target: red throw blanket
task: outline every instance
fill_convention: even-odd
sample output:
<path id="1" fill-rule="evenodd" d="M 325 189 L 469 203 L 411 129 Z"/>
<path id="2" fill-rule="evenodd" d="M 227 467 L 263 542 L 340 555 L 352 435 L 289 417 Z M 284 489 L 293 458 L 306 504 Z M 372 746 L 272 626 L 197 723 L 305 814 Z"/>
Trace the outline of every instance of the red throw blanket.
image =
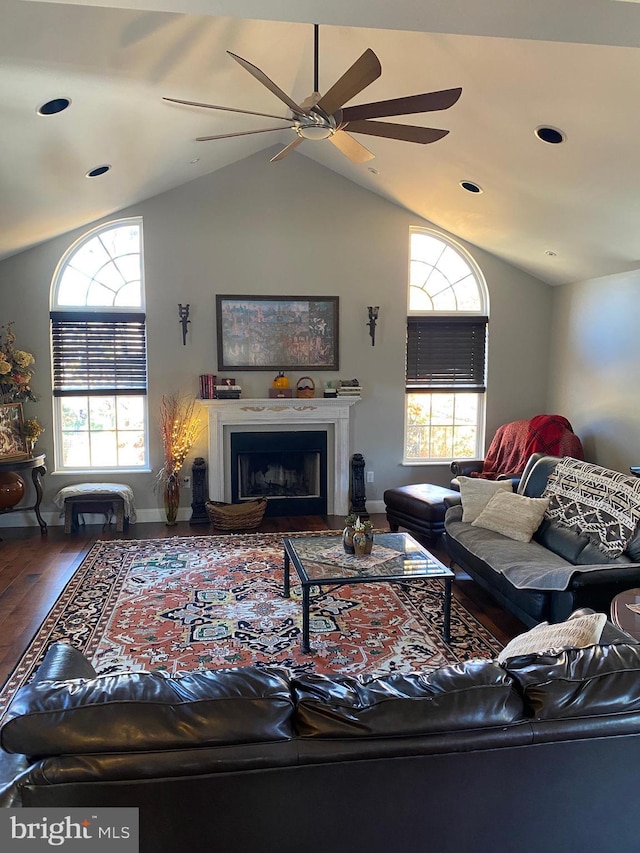
<path id="1" fill-rule="evenodd" d="M 539 452 L 560 457 L 568 456 L 584 461 L 584 452 L 579 438 L 574 434 L 570 423 L 565 417 L 558 415 L 536 415 L 532 419 L 518 421 L 503 425 L 497 431 L 487 452 L 482 471 L 477 476 L 489 479 L 495 479 L 500 475 L 511 475 L 516 476 L 522 474 L 528 460 L 532 453 Z"/>

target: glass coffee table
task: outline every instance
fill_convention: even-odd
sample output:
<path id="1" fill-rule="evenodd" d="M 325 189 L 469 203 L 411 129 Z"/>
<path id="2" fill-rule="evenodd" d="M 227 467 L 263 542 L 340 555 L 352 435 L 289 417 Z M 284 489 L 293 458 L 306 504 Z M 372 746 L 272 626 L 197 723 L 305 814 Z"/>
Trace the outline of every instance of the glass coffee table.
<path id="1" fill-rule="evenodd" d="M 311 652 L 309 637 L 311 594 L 312 588 L 318 588 L 318 593 L 312 600 L 317 601 L 329 594 L 333 589 L 346 584 L 390 582 L 409 585 L 417 581 L 442 580 L 444 590 L 434 589 L 433 594 L 443 597 L 443 641 L 450 642 L 451 586 L 455 576 L 453 571 L 445 566 L 407 533 L 383 533 L 375 535 L 371 555 L 355 556 L 345 553 L 340 535 L 284 538 L 284 597 L 290 597 L 290 565 L 294 566 L 302 586 L 302 609 L 303 613 L 302 650 L 305 654 Z"/>

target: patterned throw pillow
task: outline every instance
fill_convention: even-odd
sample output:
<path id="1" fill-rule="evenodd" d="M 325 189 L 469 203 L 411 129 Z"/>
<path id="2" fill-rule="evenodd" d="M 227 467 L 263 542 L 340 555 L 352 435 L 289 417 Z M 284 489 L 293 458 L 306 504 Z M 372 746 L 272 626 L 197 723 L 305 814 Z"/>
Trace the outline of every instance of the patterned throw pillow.
<path id="1" fill-rule="evenodd" d="M 508 491 L 513 492 L 512 480 L 490 480 L 460 476 L 459 481 L 463 514 L 462 521 L 466 523 L 472 523 L 483 510 L 494 495 L 498 492 Z"/>
<path id="2" fill-rule="evenodd" d="M 529 631 L 511 640 L 498 656 L 498 662 L 502 663 L 509 658 L 530 654 L 538 654 L 568 648 L 584 648 L 599 642 L 607 618 L 605 613 L 595 613 L 569 619 L 565 622 L 556 624 L 540 623 Z"/>
<path id="3" fill-rule="evenodd" d="M 472 523 L 473 525 L 497 532 L 509 538 L 523 542 L 529 542 L 541 523 L 549 504 L 549 498 L 530 498 L 511 492 L 498 492 L 491 499 L 485 508 Z"/>
<path id="4" fill-rule="evenodd" d="M 633 537 L 640 521 L 640 479 L 593 464 L 567 457 L 559 462 L 549 477 L 543 495 L 551 498 L 547 516 L 556 522 L 588 536 L 597 548 L 611 560 L 622 554 Z"/>

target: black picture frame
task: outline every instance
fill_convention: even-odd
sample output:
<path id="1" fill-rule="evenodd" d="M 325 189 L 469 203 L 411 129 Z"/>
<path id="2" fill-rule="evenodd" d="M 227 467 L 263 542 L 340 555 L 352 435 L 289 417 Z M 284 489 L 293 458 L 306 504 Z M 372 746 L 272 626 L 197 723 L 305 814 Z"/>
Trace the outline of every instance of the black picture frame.
<path id="1" fill-rule="evenodd" d="M 281 370 L 330 371 L 339 370 L 339 298 L 335 296 L 272 296 L 216 295 L 216 318 L 218 369 L 240 371 Z"/>

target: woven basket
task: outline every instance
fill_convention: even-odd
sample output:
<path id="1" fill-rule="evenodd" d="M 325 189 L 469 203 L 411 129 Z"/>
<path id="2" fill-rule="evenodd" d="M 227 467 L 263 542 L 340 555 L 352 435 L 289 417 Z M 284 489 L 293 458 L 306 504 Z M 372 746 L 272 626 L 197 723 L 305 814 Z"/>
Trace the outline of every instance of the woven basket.
<path id="1" fill-rule="evenodd" d="M 205 508 L 210 520 L 216 528 L 227 530 L 244 530 L 257 528 L 261 524 L 267 505 L 266 499 L 257 499 L 234 504 L 210 501 L 205 503 Z"/>
<path id="2" fill-rule="evenodd" d="M 313 398 L 315 394 L 315 384 L 313 380 L 310 376 L 302 376 L 298 381 L 296 385 L 296 394 L 298 398 Z M 311 383 L 311 387 L 305 386 L 301 387 L 301 383 L 305 380 L 308 380 L 309 383 Z"/>

